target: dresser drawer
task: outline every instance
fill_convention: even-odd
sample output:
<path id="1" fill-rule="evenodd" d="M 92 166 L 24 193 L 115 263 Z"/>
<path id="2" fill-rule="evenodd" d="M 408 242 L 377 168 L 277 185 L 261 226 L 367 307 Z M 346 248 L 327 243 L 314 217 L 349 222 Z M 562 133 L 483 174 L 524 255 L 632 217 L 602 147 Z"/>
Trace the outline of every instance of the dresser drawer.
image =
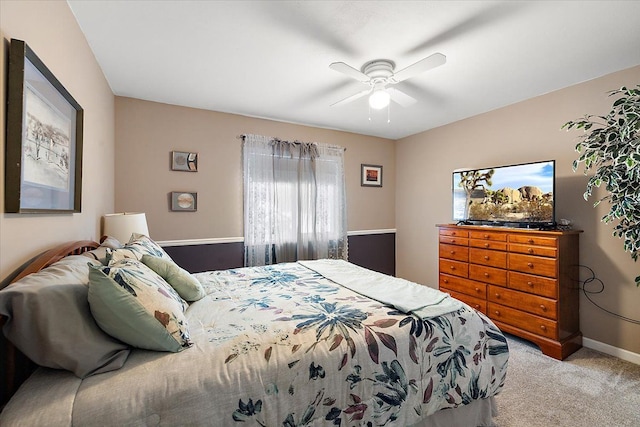
<path id="1" fill-rule="evenodd" d="M 439 246 L 439 257 L 444 258 L 467 262 L 469 259 L 469 251 L 468 247 L 447 244 L 441 243 Z"/>
<path id="2" fill-rule="evenodd" d="M 441 258 L 439 260 L 439 270 L 441 273 L 445 273 L 461 277 L 468 277 L 469 271 L 469 264 L 463 262 Z"/>
<path id="3" fill-rule="evenodd" d="M 469 264 L 469 273 L 468 277 L 473 280 L 499 285 L 506 286 L 507 280 L 507 271 L 505 270 L 492 267 Z"/>
<path id="4" fill-rule="evenodd" d="M 464 246 L 468 246 L 469 242 L 467 238 L 453 236 L 441 235 L 439 237 L 439 242 L 442 244 L 446 244 Z"/>
<path id="5" fill-rule="evenodd" d="M 497 286 L 490 285 L 488 291 L 488 300 L 495 303 L 522 310 L 544 317 L 554 320 L 557 320 L 557 304 L 555 300 L 517 291 L 507 289 Z"/>
<path id="6" fill-rule="evenodd" d="M 538 316 L 518 310 L 494 303 L 488 302 L 487 313 L 490 318 L 495 320 L 541 336 L 556 340 L 558 339 L 557 326 L 557 322 Z"/>
<path id="7" fill-rule="evenodd" d="M 464 294 L 453 291 L 442 290 L 449 293 L 452 297 L 457 299 L 467 304 L 471 307 L 487 315 L 487 301 Z"/>
<path id="8" fill-rule="evenodd" d="M 510 271 L 508 274 L 508 288 L 531 293 L 542 296 L 555 299 L 558 298 L 558 290 L 557 279 L 549 278 Z"/>
<path id="9" fill-rule="evenodd" d="M 509 251 L 531 255 L 550 257 L 554 258 L 557 257 L 557 248 L 554 247 L 536 246 L 521 244 L 517 244 L 509 243 Z"/>
<path id="10" fill-rule="evenodd" d="M 440 273 L 439 277 L 439 285 L 440 289 L 446 288 L 450 290 L 479 298 L 486 299 L 486 292 L 487 284 L 477 282 L 464 278 Z"/>
<path id="11" fill-rule="evenodd" d="M 553 237 L 538 236 L 534 235 L 530 235 L 510 234 L 508 238 L 509 243 L 516 243 L 530 245 L 538 246 L 557 247 L 557 238 Z"/>
<path id="12" fill-rule="evenodd" d="M 508 265 L 509 269 L 532 274 L 555 278 L 557 275 L 557 259 L 547 258 L 520 254 L 508 253 Z"/>
<path id="13" fill-rule="evenodd" d="M 469 234 L 468 230 L 446 228 L 443 228 L 439 229 L 439 236 L 459 237 L 468 238 Z"/>
<path id="14" fill-rule="evenodd" d="M 505 251 L 507 250 L 507 242 L 501 242 L 485 240 L 473 239 L 469 239 L 468 243 L 470 247 Z"/>
<path id="15" fill-rule="evenodd" d="M 503 252 L 474 248 L 469 248 L 469 260 L 471 263 L 485 265 L 498 268 L 506 269 L 507 263 L 507 254 Z"/>
<path id="16" fill-rule="evenodd" d="M 479 239 L 498 242 L 507 242 L 507 233 L 496 232 L 486 231 L 469 231 L 469 237 L 473 239 Z"/>

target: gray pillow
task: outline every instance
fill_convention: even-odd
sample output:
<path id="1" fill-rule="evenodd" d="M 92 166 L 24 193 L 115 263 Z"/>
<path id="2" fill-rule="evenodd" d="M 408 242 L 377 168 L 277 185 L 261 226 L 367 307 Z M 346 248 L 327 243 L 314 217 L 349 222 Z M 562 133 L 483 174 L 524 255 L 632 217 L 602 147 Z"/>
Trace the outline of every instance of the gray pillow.
<path id="1" fill-rule="evenodd" d="M 75 255 L 66 257 L 41 271 L 27 276 L 0 291 L 0 314 L 6 316 L 7 320 L 3 328 L 4 335 L 21 351 L 34 362 L 42 366 L 70 371 L 80 378 L 95 374 L 118 369 L 123 366 L 130 351 L 128 346 L 106 334 L 100 329 L 92 317 L 87 299 L 88 295 L 88 263 L 98 264 L 81 255 Z"/>
<path id="2" fill-rule="evenodd" d="M 197 279 L 187 271 L 178 266 L 175 262 L 162 258 L 144 254 L 141 261 L 150 268 L 172 286 L 184 300 L 192 302 L 201 299 L 206 295 L 203 287 Z"/>

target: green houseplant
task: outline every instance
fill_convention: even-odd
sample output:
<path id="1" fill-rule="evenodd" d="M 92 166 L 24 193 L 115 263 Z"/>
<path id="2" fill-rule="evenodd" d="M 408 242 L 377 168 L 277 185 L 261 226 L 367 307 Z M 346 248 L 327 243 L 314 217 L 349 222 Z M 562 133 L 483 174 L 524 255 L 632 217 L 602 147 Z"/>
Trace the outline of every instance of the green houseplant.
<path id="1" fill-rule="evenodd" d="M 585 201 L 591 196 L 594 188 L 604 186 L 608 194 L 594 202 L 594 207 L 606 199 L 610 204 L 610 210 L 601 220 L 606 223 L 615 222 L 613 235 L 623 239 L 625 251 L 630 253 L 633 260 L 637 261 L 640 254 L 640 85 L 630 89 L 623 87 L 608 94 L 616 98 L 609 113 L 605 116 L 587 115 L 581 119 L 564 123 L 563 129 L 583 129 L 585 132 L 575 149 L 580 155 L 573 163 L 574 173 L 583 162 L 585 176 L 590 170 L 595 169 L 595 173 L 588 181 L 584 195 Z M 640 275 L 635 280 L 636 285 L 640 287 Z"/>

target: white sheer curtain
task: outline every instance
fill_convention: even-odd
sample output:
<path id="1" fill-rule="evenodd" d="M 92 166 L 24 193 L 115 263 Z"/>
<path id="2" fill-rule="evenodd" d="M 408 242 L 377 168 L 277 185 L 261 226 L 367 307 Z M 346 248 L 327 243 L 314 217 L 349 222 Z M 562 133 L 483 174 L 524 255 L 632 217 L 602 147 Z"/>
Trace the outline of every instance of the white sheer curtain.
<path id="1" fill-rule="evenodd" d="M 278 262 L 288 262 L 304 259 L 337 258 L 347 259 L 346 198 L 344 176 L 344 148 L 324 144 L 281 141 L 273 138 L 256 135 L 245 135 L 243 145 L 245 266 L 269 265 Z"/>

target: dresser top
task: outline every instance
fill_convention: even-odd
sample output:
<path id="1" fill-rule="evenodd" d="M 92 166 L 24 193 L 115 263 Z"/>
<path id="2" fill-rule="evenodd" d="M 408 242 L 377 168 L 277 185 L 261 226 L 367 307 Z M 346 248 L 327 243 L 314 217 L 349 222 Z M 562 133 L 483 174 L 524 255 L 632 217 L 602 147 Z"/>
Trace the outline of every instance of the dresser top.
<path id="1" fill-rule="evenodd" d="M 474 225 L 441 224 L 436 224 L 436 227 L 441 228 L 455 228 L 463 230 L 486 231 L 500 232 L 547 235 L 563 235 L 578 234 L 584 232 L 581 230 L 562 230 L 558 229 L 552 230 L 540 230 L 536 228 L 519 228 L 502 226 Z"/>

